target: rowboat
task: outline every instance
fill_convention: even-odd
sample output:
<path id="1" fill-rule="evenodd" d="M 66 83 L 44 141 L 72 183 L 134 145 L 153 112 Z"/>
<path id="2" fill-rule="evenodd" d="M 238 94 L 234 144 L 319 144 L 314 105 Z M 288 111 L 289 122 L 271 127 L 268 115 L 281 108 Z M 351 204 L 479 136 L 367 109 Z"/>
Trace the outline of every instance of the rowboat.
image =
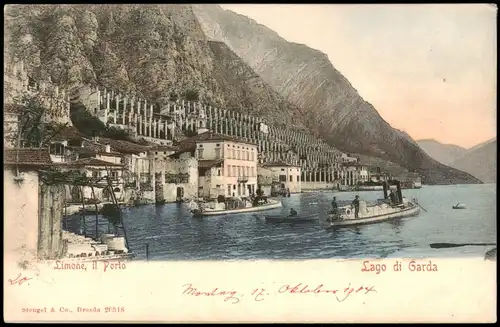
<path id="1" fill-rule="evenodd" d="M 453 209 L 466 209 L 466 205 L 462 203 L 457 203 L 454 207 L 453 205 Z"/>
<path id="2" fill-rule="evenodd" d="M 228 208 L 228 203 L 217 203 L 215 202 L 200 204 L 198 208 L 190 210 L 194 217 L 214 216 L 221 215 L 255 212 L 269 210 L 282 207 L 281 201 L 274 200 L 268 198 L 267 203 L 263 203 L 253 206 L 251 202 L 240 203 L 240 205 L 233 208 Z"/>
<path id="3" fill-rule="evenodd" d="M 384 199 L 378 201 L 378 203 L 373 205 L 368 206 L 365 201 L 359 201 L 359 208 L 358 217 L 355 217 L 355 213 L 353 209 L 348 206 L 340 207 L 336 213 L 328 213 L 328 222 L 326 229 L 358 225 L 371 224 L 399 218 L 406 218 L 419 215 L 421 208 L 416 199 L 410 201 L 402 196 L 401 191 L 401 187 L 399 183 L 397 183 L 397 194 L 396 196 L 398 200 L 394 202 L 388 199 L 387 191 L 389 190 L 388 185 L 384 185 Z"/>
<path id="4" fill-rule="evenodd" d="M 295 216 L 287 216 L 269 215 L 265 215 L 266 222 L 281 223 L 305 223 L 318 221 L 318 217 L 307 218 Z"/>

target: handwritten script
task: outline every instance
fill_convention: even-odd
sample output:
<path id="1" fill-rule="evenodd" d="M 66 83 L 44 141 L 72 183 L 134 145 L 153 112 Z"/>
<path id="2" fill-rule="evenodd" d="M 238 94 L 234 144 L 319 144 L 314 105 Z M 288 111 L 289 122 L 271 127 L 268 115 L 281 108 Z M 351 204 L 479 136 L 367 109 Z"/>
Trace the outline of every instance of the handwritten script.
<path id="1" fill-rule="evenodd" d="M 246 294 L 250 299 L 258 302 L 263 301 L 269 296 L 274 295 L 286 294 L 291 295 L 322 294 L 326 294 L 331 296 L 339 302 L 343 302 L 348 298 L 353 295 L 359 294 L 366 295 L 370 293 L 377 292 L 373 286 L 363 286 L 351 287 L 350 282 L 347 287 L 338 289 L 328 288 L 323 284 L 311 286 L 306 284 L 300 283 L 292 285 L 288 284 L 281 285 L 275 288 L 268 290 L 264 288 L 258 288 L 245 292 L 238 290 L 227 290 L 216 287 L 210 290 L 200 290 L 189 283 L 182 286 L 182 294 L 184 295 L 198 297 L 220 297 L 224 299 L 224 302 L 228 302 L 234 304 L 239 303 Z"/>
<path id="2" fill-rule="evenodd" d="M 28 277 L 24 277 L 23 278 L 22 273 L 19 273 L 17 277 L 13 279 L 9 279 L 8 281 L 10 284 L 11 285 L 16 285 L 20 286 L 25 282 L 30 280 L 33 279 Z"/>

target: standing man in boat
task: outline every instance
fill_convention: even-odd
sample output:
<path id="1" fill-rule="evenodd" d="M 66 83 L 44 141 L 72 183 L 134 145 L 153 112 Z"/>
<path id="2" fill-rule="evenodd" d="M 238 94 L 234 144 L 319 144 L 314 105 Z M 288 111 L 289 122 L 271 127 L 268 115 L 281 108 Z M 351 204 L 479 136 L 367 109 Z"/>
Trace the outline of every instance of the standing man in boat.
<path id="1" fill-rule="evenodd" d="M 332 213 L 336 220 L 337 217 L 338 219 L 338 203 L 337 205 L 336 197 L 334 196 L 331 203 L 332 207 Z"/>
<path id="2" fill-rule="evenodd" d="M 355 211 L 355 218 L 358 218 L 359 208 L 359 197 L 360 196 L 356 195 L 354 200 L 353 200 L 351 205 L 354 207 Z"/>

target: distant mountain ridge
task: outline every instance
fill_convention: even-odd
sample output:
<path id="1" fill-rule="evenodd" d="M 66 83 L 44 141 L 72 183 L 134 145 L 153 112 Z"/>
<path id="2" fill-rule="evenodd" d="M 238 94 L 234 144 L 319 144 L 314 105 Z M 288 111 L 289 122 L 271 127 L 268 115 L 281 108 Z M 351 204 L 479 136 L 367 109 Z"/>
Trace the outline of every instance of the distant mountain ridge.
<path id="1" fill-rule="evenodd" d="M 453 167 L 469 173 L 479 179 L 484 183 L 496 183 L 497 163 L 497 141 L 496 138 L 473 147 L 469 150 L 461 157 L 455 160 L 451 165 Z"/>
<path id="2" fill-rule="evenodd" d="M 464 155 L 467 151 L 467 149 L 456 145 L 450 144 L 444 144 L 437 141 L 433 139 L 425 139 L 416 141 L 419 146 L 429 155 L 433 158 L 442 163 L 446 165 L 450 165 L 456 160 Z"/>
<path id="3" fill-rule="evenodd" d="M 443 144 L 435 140 L 431 139 L 418 140 L 417 142 L 422 149 L 432 157 L 437 160 L 452 167 L 469 173 L 485 183 L 492 183 L 496 182 L 497 149 L 497 140 L 494 138 L 468 149 L 452 144 Z"/>
<path id="4" fill-rule="evenodd" d="M 289 42 L 267 27 L 247 17 L 222 8 L 214 4 L 191 5 L 195 15 L 207 39 L 224 43 L 253 69 L 276 91 L 287 101 L 302 109 L 302 113 L 309 129 L 330 144 L 343 151 L 371 156 L 395 163 L 413 171 L 418 171 L 423 177 L 422 182 L 436 184 L 465 183 L 479 183 L 477 179 L 468 174 L 443 165 L 429 156 L 405 133 L 392 128 L 379 114 L 373 106 L 362 98 L 351 84 L 330 62 L 327 55 L 306 45 Z"/>

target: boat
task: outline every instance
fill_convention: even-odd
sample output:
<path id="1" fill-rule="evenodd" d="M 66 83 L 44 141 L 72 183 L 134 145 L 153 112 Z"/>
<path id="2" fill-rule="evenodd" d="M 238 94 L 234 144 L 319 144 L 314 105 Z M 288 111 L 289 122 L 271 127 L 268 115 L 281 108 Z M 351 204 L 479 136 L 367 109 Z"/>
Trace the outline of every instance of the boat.
<path id="1" fill-rule="evenodd" d="M 191 210 L 190 210 L 194 217 L 214 216 L 241 213 L 254 212 L 274 209 L 282 206 L 281 200 L 267 199 L 264 201 L 259 201 L 255 204 L 250 201 L 236 197 L 232 197 L 222 202 L 199 202 L 196 209 L 193 204 L 190 206 Z"/>
<path id="2" fill-rule="evenodd" d="M 462 203 L 458 202 L 460 203 L 457 203 L 454 207 L 453 205 L 453 209 L 466 209 L 466 205 Z"/>
<path id="3" fill-rule="evenodd" d="M 266 220 L 266 222 L 281 223 L 305 223 L 318 221 L 318 218 L 315 217 L 311 218 L 306 218 L 297 216 L 293 216 L 287 215 L 289 216 L 269 215 L 264 215 Z"/>
<path id="4" fill-rule="evenodd" d="M 396 202 L 389 200 L 388 192 L 389 188 L 384 183 L 384 199 L 379 200 L 376 204 L 368 206 L 365 201 L 360 201 L 359 206 L 358 218 L 355 218 L 354 210 L 347 206 L 338 208 L 337 214 L 332 213 L 328 213 L 328 220 L 329 222 L 326 227 L 328 229 L 341 227 L 376 223 L 399 218 L 404 218 L 416 216 L 420 214 L 420 206 L 415 198 L 411 201 L 401 195 L 401 186 L 399 182 L 397 182 L 397 200 Z"/>

